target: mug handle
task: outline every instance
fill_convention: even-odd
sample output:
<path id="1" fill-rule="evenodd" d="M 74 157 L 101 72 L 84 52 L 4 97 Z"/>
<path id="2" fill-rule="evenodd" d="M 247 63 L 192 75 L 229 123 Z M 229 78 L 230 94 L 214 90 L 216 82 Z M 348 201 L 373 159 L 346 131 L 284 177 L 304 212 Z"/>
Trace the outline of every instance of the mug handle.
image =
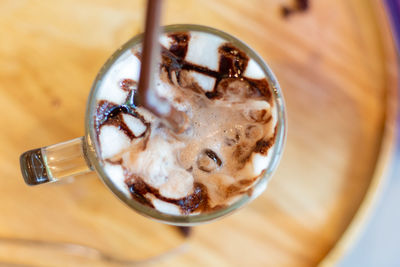
<path id="1" fill-rule="evenodd" d="M 71 177 L 93 171 L 93 169 L 87 157 L 87 150 L 85 137 L 80 137 L 75 139 L 49 146 L 27 151 L 20 156 L 20 166 L 25 183 L 29 185 L 36 185 L 50 182 L 54 182 L 64 178 Z"/>

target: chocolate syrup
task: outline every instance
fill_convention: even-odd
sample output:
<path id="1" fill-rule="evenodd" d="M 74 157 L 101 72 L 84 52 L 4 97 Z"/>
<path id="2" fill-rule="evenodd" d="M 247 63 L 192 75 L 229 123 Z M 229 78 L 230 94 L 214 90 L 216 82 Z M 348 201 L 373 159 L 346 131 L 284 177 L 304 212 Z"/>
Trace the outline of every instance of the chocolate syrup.
<path id="1" fill-rule="evenodd" d="M 270 147 L 271 148 L 275 142 L 277 130 L 275 126 L 274 133 L 274 134 L 271 138 L 264 140 L 266 139 L 262 139 L 258 140 L 253 151 L 264 155 L 266 155 Z"/>
<path id="2" fill-rule="evenodd" d="M 169 34 L 172 43 L 169 49 L 162 47 L 162 59 L 160 68 L 168 73 L 168 79 L 173 85 L 175 80 L 185 89 L 189 89 L 182 85 L 182 79 L 181 74 L 182 70 L 193 71 L 215 78 L 213 90 L 208 92 L 196 91 L 203 94 L 209 99 L 217 99 L 222 97 L 227 91 L 232 90 L 229 85 L 236 80 L 247 84 L 249 89 L 240 97 L 247 98 L 261 98 L 271 103 L 272 95 L 267 79 L 253 79 L 243 76 L 250 58 L 242 51 L 228 42 L 219 47 L 219 62 L 218 71 L 186 61 L 185 59 L 191 34 L 184 32 Z M 150 129 L 150 124 L 135 111 L 133 100 L 137 84 L 134 80 L 126 79 L 120 82 L 121 89 L 129 92 L 126 102 L 131 104 L 119 105 L 103 100 L 98 103 L 95 121 L 95 128 L 99 139 L 100 128 L 105 125 L 112 125 L 117 127 L 121 130 L 131 139 L 144 136 Z M 207 188 L 203 183 L 193 182 L 193 192 L 185 197 L 177 199 L 168 198 L 161 195 L 158 189 L 149 185 L 140 177 L 132 175 L 125 180 L 132 198 L 144 205 L 154 208 L 152 201 L 145 196 L 149 193 L 158 199 L 178 206 L 184 215 L 188 215 L 194 212 L 206 212 L 223 208 L 223 204 L 211 207 Z M 270 147 L 275 143 L 276 128 L 274 136 L 266 140 L 262 139 L 258 140 L 255 145 L 240 144 L 240 134 L 236 133 L 232 138 L 225 138 L 224 142 L 229 146 L 236 146 L 233 152 L 238 163 L 238 171 L 248 161 L 252 153 L 256 152 L 265 155 Z M 227 197 L 239 194 L 252 193 L 252 188 L 243 189 L 252 184 L 260 175 L 251 179 L 241 180 L 227 187 L 224 192 Z M 123 120 L 123 114 L 131 115 L 139 119 L 147 126 L 147 130 L 140 136 L 135 136 Z M 206 148 L 203 152 L 218 168 L 224 164 L 215 152 Z M 264 111 L 249 116 L 256 122 L 268 123 L 272 117 Z M 249 138 L 253 127 L 250 125 L 243 134 Z M 199 169 L 209 173 L 214 170 L 205 167 Z M 136 54 L 140 60 L 141 55 Z M 193 167 L 188 168 L 192 171 Z"/>
<path id="3" fill-rule="evenodd" d="M 153 204 L 144 196 L 148 193 L 150 193 L 160 200 L 179 206 L 183 214 L 189 214 L 195 211 L 200 212 L 205 211 L 209 209 L 209 199 L 207 189 L 203 184 L 194 182 L 194 186 L 193 193 L 183 198 L 175 199 L 165 197 L 160 194 L 159 190 L 145 183 L 142 178 L 136 176 L 132 176 L 125 181 L 133 198 L 139 202 L 150 207 L 154 208 Z"/>
<path id="4" fill-rule="evenodd" d="M 219 49 L 220 58 L 219 59 L 219 67 L 218 71 L 215 71 L 203 66 L 197 65 L 187 61 L 184 59 L 188 49 L 188 43 L 190 39 L 190 35 L 187 33 L 176 33 L 168 35 L 173 41 L 169 50 L 164 47 L 162 49 L 162 60 L 161 67 L 166 69 L 170 82 L 173 84 L 172 73 L 175 73 L 179 85 L 181 85 L 181 80 L 180 78 L 181 70 L 191 70 L 209 76 L 214 77 L 216 80 L 213 90 L 204 94 L 210 99 L 220 98 L 222 94 L 218 90 L 221 82 L 228 78 L 235 78 L 249 83 L 252 89 L 257 91 L 261 95 L 268 101 L 271 102 L 271 94 L 268 82 L 265 78 L 260 80 L 248 78 L 243 76 L 249 60 L 248 56 L 243 52 L 229 43 L 223 44 Z M 224 88 L 227 86 L 221 86 Z"/>
<path id="5" fill-rule="evenodd" d="M 250 189 L 245 190 L 242 188 L 248 187 L 259 177 L 254 177 L 256 178 L 248 179 L 244 179 L 237 182 L 228 186 L 228 187 L 225 193 L 227 198 L 237 195 L 246 193 L 250 196 L 253 188 L 248 188 Z"/>
<path id="6" fill-rule="evenodd" d="M 221 160 L 217 155 L 215 152 L 210 149 L 207 149 L 203 152 L 219 166 L 223 165 Z"/>
<path id="7" fill-rule="evenodd" d="M 185 57 L 187 53 L 189 40 L 190 40 L 190 35 L 185 33 L 174 33 L 176 34 L 171 34 L 168 36 L 174 40 L 172 41 L 174 41 L 169 50 L 172 54 L 173 54 L 178 58 L 185 58 Z"/>
<path id="8" fill-rule="evenodd" d="M 149 129 L 150 124 L 144 120 L 142 116 L 135 111 L 135 106 L 132 99 L 135 93 L 137 84 L 134 80 L 129 79 L 125 79 L 120 82 L 120 88 L 125 91 L 129 92 L 126 102 L 129 103 L 133 103 L 130 105 L 127 104 L 123 105 L 118 105 L 105 100 L 101 100 L 98 104 L 95 119 L 95 129 L 99 136 L 100 128 L 104 125 L 112 125 L 123 131 L 131 140 L 135 138 L 141 137 L 146 134 L 147 130 L 139 136 L 135 136 L 126 124 L 123 119 L 122 114 L 128 114 L 137 118 L 140 119 L 143 124 L 147 126 L 147 129 Z"/>
<path id="9" fill-rule="evenodd" d="M 97 115 L 95 119 L 95 126 L 98 133 L 100 132 L 100 128 L 104 125 L 112 125 L 123 131 L 131 140 L 136 137 L 133 133 L 125 123 L 122 118 L 122 114 L 129 114 L 134 116 L 135 112 L 129 107 L 124 105 L 116 105 L 107 101 L 103 100 L 98 103 Z"/>

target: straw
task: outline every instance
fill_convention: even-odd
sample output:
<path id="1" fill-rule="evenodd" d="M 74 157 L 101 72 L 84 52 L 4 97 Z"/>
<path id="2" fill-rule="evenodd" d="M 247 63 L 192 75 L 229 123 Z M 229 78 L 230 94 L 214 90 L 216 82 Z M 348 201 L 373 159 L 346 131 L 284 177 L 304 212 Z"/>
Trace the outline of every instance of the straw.
<path id="1" fill-rule="evenodd" d="M 182 112 L 178 111 L 165 100 L 160 98 L 153 89 L 155 86 L 155 75 L 159 75 L 159 71 L 158 67 L 160 56 L 160 47 L 159 43 L 160 27 L 160 17 L 162 0 L 148 0 L 147 5 L 145 28 L 140 75 L 138 87 L 138 104 L 144 107 L 163 120 L 165 124 L 176 132 L 183 132 L 187 119 L 186 115 Z"/>

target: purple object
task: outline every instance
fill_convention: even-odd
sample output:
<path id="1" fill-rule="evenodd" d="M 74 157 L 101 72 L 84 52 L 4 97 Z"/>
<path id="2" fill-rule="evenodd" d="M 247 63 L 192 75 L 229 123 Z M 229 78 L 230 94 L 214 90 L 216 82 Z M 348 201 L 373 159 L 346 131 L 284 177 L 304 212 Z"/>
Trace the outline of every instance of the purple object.
<path id="1" fill-rule="evenodd" d="M 390 16 L 392 31 L 396 43 L 397 49 L 397 51 L 399 51 L 400 45 L 400 0 L 385 0 L 387 12 Z"/>

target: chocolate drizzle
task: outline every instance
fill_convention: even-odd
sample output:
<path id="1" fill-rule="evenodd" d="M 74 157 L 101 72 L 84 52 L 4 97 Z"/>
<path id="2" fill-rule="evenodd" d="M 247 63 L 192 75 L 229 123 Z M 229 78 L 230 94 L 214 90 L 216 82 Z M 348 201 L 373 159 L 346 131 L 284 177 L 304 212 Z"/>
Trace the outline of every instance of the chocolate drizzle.
<path id="1" fill-rule="evenodd" d="M 253 152 L 261 154 L 265 156 L 267 155 L 269 149 L 274 145 L 276 139 L 277 129 L 276 125 L 274 129 L 274 133 L 271 137 L 267 138 L 264 137 L 259 139 L 254 145 L 250 145 L 247 143 L 238 144 L 233 152 L 234 157 L 237 162 L 237 169 L 240 170 L 250 159 Z M 251 126 L 245 130 L 245 135 L 250 137 L 251 133 L 251 129 L 255 126 Z"/>
<path id="2" fill-rule="evenodd" d="M 134 109 L 127 105 L 117 105 L 107 101 L 101 100 L 98 105 L 95 120 L 95 128 L 97 133 L 100 133 L 100 128 L 105 125 L 112 125 L 123 131 L 131 140 L 140 137 L 144 136 L 147 130 L 139 136 L 135 136 L 135 135 L 129 128 L 124 121 L 122 114 L 127 114 L 135 117 L 141 120 L 147 127 L 149 129 L 150 124 L 144 120 L 144 119 L 140 114 L 136 113 Z"/>
<path id="3" fill-rule="evenodd" d="M 185 57 L 187 53 L 189 40 L 190 40 L 190 35 L 186 33 L 177 33 L 173 34 L 170 34 L 169 37 L 173 39 L 173 42 L 169 50 L 172 54 L 173 54 L 178 58 L 185 58 Z"/>
<path id="4" fill-rule="evenodd" d="M 183 198 L 176 199 L 170 198 L 165 197 L 159 193 L 159 190 L 151 186 L 144 182 L 142 178 L 136 176 L 132 176 L 125 181 L 133 198 L 144 205 L 154 208 L 153 204 L 146 197 L 147 194 L 151 194 L 158 199 L 178 206 L 183 214 L 189 214 L 195 211 L 198 212 L 205 211 L 209 209 L 209 199 L 207 189 L 203 184 L 195 182 L 193 186 L 193 193 Z"/>
<path id="5" fill-rule="evenodd" d="M 220 55 L 219 62 L 219 68 L 217 72 L 206 67 L 194 64 L 185 60 L 185 57 L 187 53 L 190 37 L 190 33 L 176 33 L 168 35 L 173 41 L 169 50 L 164 47 L 162 49 L 162 59 L 161 68 L 163 68 L 167 71 L 170 82 L 174 83 L 172 75 L 175 73 L 178 84 L 181 85 L 181 70 L 194 71 L 215 78 L 216 80 L 213 90 L 204 94 L 210 99 L 219 98 L 223 95 L 218 91 L 221 82 L 228 78 L 234 78 L 246 82 L 250 85 L 252 90 L 257 90 L 269 103 L 271 100 L 271 94 L 268 82 L 265 78 L 257 80 L 245 77 L 243 75 L 247 66 L 249 59 L 245 52 L 242 51 L 229 43 L 224 43 L 218 50 Z"/>
<path id="6" fill-rule="evenodd" d="M 96 127 L 100 133 L 100 128 L 105 125 L 112 125 L 123 131 L 128 137 L 132 140 L 135 136 L 125 123 L 122 118 L 122 114 L 130 114 L 130 108 L 126 106 L 122 105 L 116 105 L 104 100 L 100 101 L 97 112 L 96 121 Z"/>
<path id="7" fill-rule="evenodd" d="M 97 108 L 94 125 L 97 133 L 97 138 L 99 138 L 100 128 L 105 125 L 112 125 L 123 131 L 131 140 L 135 138 L 142 137 L 146 134 L 147 131 L 150 127 L 150 124 L 139 114 L 135 110 L 135 106 L 132 99 L 134 96 L 135 91 L 136 93 L 137 84 L 134 80 L 130 79 L 125 79 L 120 81 L 119 85 L 122 90 L 129 92 L 126 102 L 130 104 L 119 105 L 112 103 L 108 101 L 104 100 L 99 101 Z M 135 135 L 129 128 L 124 121 L 122 114 L 127 114 L 137 118 L 146 126 L 147 130 L 143 133 L 139 136 L 135 136 Z"/>
<path id="8" fill-rule="evenodd" d="M 257 177 L 249 179 L 246 179 L 240 180 L 229 186 L 228 187 L 226 191 L 226 197 L 228 198 L 239 194 L 250 193 L 250 194 L 252 193 L 248 191 L 252 189 L 252 188 L 249 189 L 250 186 L 257 180 L 259 176 L 257 176 Z M 246 188 L 248 189 L 243 189 Z"/>
<path id="9" fill-rule="evenodd" d="M 254 150 L 254 152 L 259 153 L 263 155 L 266 155 L 270 147 L 271 148 L 275 142 L 277 131 L 277 129 L 275 125 L 274 134 L 274 135 L 268 139 L 261 139 L 257 141 Z"/>
<path id="10" fill-rule="evenodd" d="M 233 77 L 236 78 L 241 78 L 247 66 L 249 59 L 247 55 L 242 51 L 228 43 L 226 43 L 219 48 L 220 57 L 219 64 L 219 70 L 220 76 L 216 78 L 219 79 L 228 77 L 231 78 Z"/>
<path id="11" fill-rule="evenodd" d="M 221 160 L 214 151 L 210 150 L 211 149 L 207 149 L 203 152 L 219 166 L 223 165 Z"/>

